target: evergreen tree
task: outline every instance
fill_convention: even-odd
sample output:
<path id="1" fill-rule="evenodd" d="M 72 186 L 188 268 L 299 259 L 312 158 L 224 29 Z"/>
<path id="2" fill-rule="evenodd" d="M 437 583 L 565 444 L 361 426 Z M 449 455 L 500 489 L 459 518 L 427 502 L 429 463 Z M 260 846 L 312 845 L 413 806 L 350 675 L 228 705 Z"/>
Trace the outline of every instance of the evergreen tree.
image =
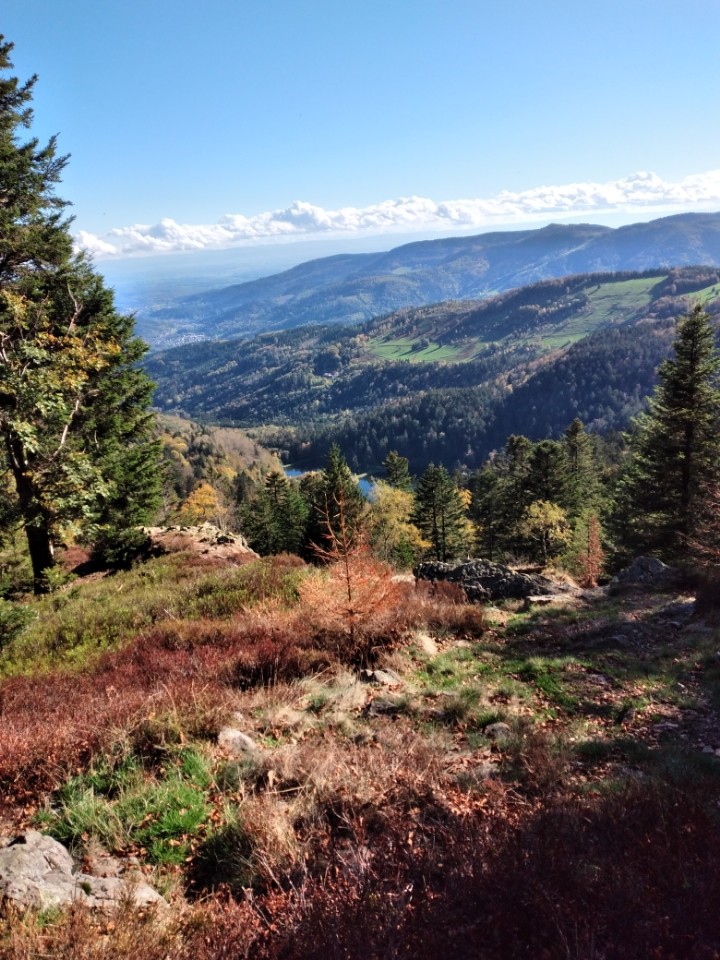
<path id="1" fill-rule="evenodd" d="M 416 504 L 412 519 L 414 523 L 431 546 L 431 551 L 435 559 L 445 562 L 463 555 L 469 548 L 470 534 L 465 505 L 460 492 L 445 468 L 431 463 L 420 479 L 416 493 Z"/>
<path id="2" fill-rule="evenodd" d="M 529 457 L 526 490 L 527 497 L 531 502 L 546 501 L 562 504 L 566 498 L 568 479 L 567 459 L 562 443 L 554 440 L 546 439 L 532 444 Z"/>
<path id="3" fill-rule="evenodd" d="M 477 544 L 480 556 L 495 562 L 501 554 L 503 544 L 507 539 L 506 516 L 503 492 L 503 484 L 495 463 L 492 459 L 470 479 L 470 487 L 472 497 L 471 516 L 476 525 L 477 533 Z"/>
<path id="4" fill-rule="evenodd" d="M 72 242 L 63 210 L 69 204 L 55 195 L 55 185 L 59 182 L 68 158 L 58 155 L 54 136 L 44 147 L 35 138 L 22 143 L 18 139 L 20 131 L 30 127 L 32 120 L 31 100 L 36 75 L 22 85 L 17 78 L 5 75 L 12 67 L 11 54 L 13 46 L 0 34 L 0 289 L 29 273 L 59 266 L 67 262 L 72 252 Z"/>
<path id="5" fill-rule="evenodd" d="M 295 483 L 291 481 L 281 472 L 273 470 L 267 474 L 263 486 L 254 498 L 244 505 L 242 512 L 242 527 L 251 546 L 262 555 L 270 555 L 284 552 L 299 553 L 304 542 L 308 516 L 308 505 Z"/>
<path id="6" fill-rule="evenodd" d="M 388 484 L 398 489 L 410 492 L 413 487 L 412 479 L 409 470 L 409 460 L 401 456 L 395 451 L 391 451 L 384 460 L 382 465 L 386 471 L 387 479 Z"/>
<path id="7" fill-rule="evenodd" d="M 579 418 L 575 418 L 565 432 L 562 441 L 565 453 L 566 475 L 564 486 L 564 495 L 561 499 L 557 494 L 553 499 L 563 504 L 570 518 L 574 519 L 596 503 L 600 493 L 599 480 L 599 466 L 596 460 L 593 440 L 585 431 L 583 423 Z"/>
<path id="8" fill-rule="evenodd" d="M 676 563 L 681 556 L 692 533 L 694 518 L 702 501 L 703 489 L 720 481 L 720 358 L 716 344 L 716 334 L 706 314 L 699 305 L 680 321 L 674 344 L 674 355 L 662 363 L 659 370 L 659 383 L 645 413 L 637 420 L 635 432 L 631 438 L 629 459 L 619 483 L 613 521 L 617 541 L 626 553 L 648 552 Z"/>
<path id="9" fill-rule="evenodd" d="M 306 544 L 311 551 L 316 547 L 322 547 L 325 541 L 330 535 L 330 530 L 337 528 L 342 512 L 342 523 L 346 534 L 352 541 L 362 530 L 367 504 L 338 446 L 333 444 L 329 451 L 324 469 L 318 473 L 304 477 L 300 487 L 309 502 L 309 511 Z"/>
<path id="10" fill-rule="evenodd" d="M 12 480 L 16 509 L 26 532 L 36 593 L 47 588 L 47 573 L 54 563 L 53 546 L 64 525 L 71 522 L 91 531 L 117 534 L 148 514 L 158 497 L 158 449 L 150 438 L 152 422 L 146 411 L 152 385 L 135 365 L 145 348 L 132 334 L 132 321 L 116 312 L 111 293 L 83 258 L 72 257 L 68 221 L 63 218 L 64 202 L 53 193 L 67 158 L 57 158 L 54 139 L 41 149 L 35 139 L 22 144 L 19 131 L 30 125 L 32 114 L 29 105 L 34 78 L 24 84 L 0 74 L 0 431 L 3 465 Z M 0 37 L 0 72 L 11 68 L 11 46 Z M 130 509 L 125 518 L 123 503 Z"/>

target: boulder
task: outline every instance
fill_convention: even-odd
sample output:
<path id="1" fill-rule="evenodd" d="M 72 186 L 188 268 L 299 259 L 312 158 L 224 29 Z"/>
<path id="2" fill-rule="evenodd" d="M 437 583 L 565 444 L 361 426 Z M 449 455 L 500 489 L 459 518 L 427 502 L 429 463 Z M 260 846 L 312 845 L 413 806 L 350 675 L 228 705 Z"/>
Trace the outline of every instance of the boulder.
<path id="1" fill-rule="evenodd" d="M 403 681 L 395 672 L 388 669 L 383 670 L 377 669 L 373 670 L 363 669 L 360 674 L 360 678 L 363 682 L 376 684 L 388 687 L 392 687 L 402 685 Z"/>
<path id="2" fill-rule="evenodd" d="M 178 552 L 190 552 L 233 562 L 246 562 L 259 556 L 248 545 L 245 539 L 240 534 L 223 531 L 208 522 L 196 526 L 148 527 L 143 528 L 150 541 L 152 553 L 159 555 Z"/>
<path id="3" fill-rule="evenodd" d="M 56 840 L 37 831 L 29 830 L 6 843 L 0 850 L 0 901 L 7 900 L 22 908 L 48 909 L 79 901 L 92 908 L 114 908 L 128 900 L 138 907 L 167 905 L 165 899 L 148 884 L 137 871 L 128 871 L 121 861 L 104 856 L 103 869 L 89 873 L 82 872 L 66 848 Z M 95 872 L 105 874 L 96 877 Z"/>
<path id="4" fill-rule="evenodd" d="M 672 585 L 676 580 L 678 572 L 675 568 L 667 565 L 655 557 L 640 556 L 635 559 L 630 566 L 619 572 L 611 581 L 609 585 L 609 593 L 617 593 L 639 587 L 647 587 L 655 589 L 663 589 Z"/>
<path id="5" fill-rule="evenodd" d="M 258 746 L 250 736 L 240 730 L 233 727 L 225 727 L 218 732 L 218 746 L 224 753 L 233 758 L 238 759 L 250 755 L 256 754 L 259 750 Z"/>
<path id="6" fill-rule="evenodd" d="M 470 602 L 483 602 L 504 599 L 524 599 L 530 596 L 548 596 L 571 591 L 567 585 L 556 583 L 543 576 L 518 572 L 506 566 L 481 559 L 476 559 L 460 563 L 445 563 L 434 561 L 419 564 L 413 571 L 417 580 L 451 582 L 461 586 Z"/>
<path id="7" fill-rule="evenodd" d="M 491 740 L 498 744 L 503 744 L 508 742 L 512 737 L 512 729 L 507 723 L 500 721 L 488 725 L 484 730 L 484 734 Z"/>

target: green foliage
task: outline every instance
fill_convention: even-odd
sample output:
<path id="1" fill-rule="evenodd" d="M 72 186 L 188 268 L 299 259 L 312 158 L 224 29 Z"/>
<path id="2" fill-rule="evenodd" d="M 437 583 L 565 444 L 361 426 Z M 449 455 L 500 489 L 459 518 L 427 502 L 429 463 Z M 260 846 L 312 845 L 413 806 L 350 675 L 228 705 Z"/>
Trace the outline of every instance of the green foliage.
<path id="1" fill-rule="evenodd" d="M 490 459 L 481 470 L 469 477 L 469 488 L 473 496 L 471 513 L 477 527 L 479 552 L 493 561 L 524 556 L 545 561 L 557 557 L 573 536 L 579 542 L 574 553 L 580 552 L 581 527 L 587 534 L 587 513 L 600 510 L 604 496 L 600 481 L 602 466 L 597 439 L 587 434 L 580 420 L 576 418 L 559 441 L 545 440 L 534 443 L 524 436 L 510 436 L 505 448 Z"/>
<path id="2" fill-rule="evenodd" d="M 280 471 L 272 470 L 266 476 L 262 487 L 241 506 L 240 515 L 242 529 L 251 547 L 263 555 L 286 553 L 299 554 L 304 546 L 310 506 L 300 490 L 298 482 L 291 481 Z"/>
<path id="3" fill-rule="evenodd" d="M 384 561 L 405 569 L 411 568 L 429 545 L 422 537 L 419 529 L 411 520 L 415 506 L 414 495 L 408 490 L 378 481 L 373 488 L 368 528 L 370 544 L 375 556 Z"/>
<path id="4" fill-rule="evenodd" d="M 4 333 L 0 369 L 0 434 L 3 442 L 2 467 L 13 480 L 14 501 L 26 531 L 36 593 L 48 589 L 47 572 L 53 565 L 53 543 L 64 525 L 75 523 L 86 529 L 89 536 L 114 535 L 143 521 L 158 503 L 158 448 L 149 441 L 153 421 L 147 411 L 153 386 L 136 364 L 146 349 L 133 335 L 133 319 L 116 313 L 111 293 L 82 257 L 73 257 L 67 221 L 62 219 L 63 202 L 53 194 L 66 160 L 55 156 L 55 140 L 39 150 L 36 139 L 22 144 L 18 133 L 32 121 L 29 103 L 34 79 L 21 86 L 15 78 L 0 77 L 0 181 L 4 185 L 0 215 L 0 324 Z M 0 71 L 10 70 L 10 45 L 0 41 Z"/>
<path id="5" fill-rule="evenodd" d="M 42 826 L 54 837 L 76 848 L 94 839 L 108 849 L 117 851 L 142 849 L 150 862 L 156 864 L 181 864 L 188 855 L 191 841 L 210 815 L 209 791 L 213 781 L 209 761 L 194 747 L 184 747 L 167 756 L 161 772 L 146 770 L 136 755 L 130 754 L 116 764 L 106 759 L 70 780 L 58 795 L 55 811 L 41 815 Z"/>
<path id="6" fill-rule="evenodd" d="M 25 627 L 35 619 L 36 615 L 34 611 L 25 605 L 0 598 L 0 651 L 19 635 Z"/>
<path id="7" fill-rule="evenodd" d="M 680 321 L 673 346 L 675 354 L 660 366 L 658 386 L 648 404 L 647 412 L 638 419 L 630 443 L 630 454 L 619 483 L 613 521 L 616 539 L 625 555 L 649 552 L 676 563 L 685 549 L 700 507 L 704 489 L 720 482 L 720 356 L 716 344 L 716 332 L 707 314 L 699 305 Z"/>
<path id="8" fill-rule="evenodd" d="M 416 503 L 412 518 L 414 523 L 429 543 L 432 556 L 436 559 L 444 562 L 461 556 L 467 553 L 470 543 L 470 533 L 466 513 L 466 506 L 458 488 L 444 467 L 430 464 L 418 483 L 416 495 Z"/>
<path id="9" fill-rule="evenodd" d="M 557 504 L 546 500 L 538 500 L 529 505 L 519 526 L 519 532 L 534 546 L 533 553 L 535 557 L 541 559 L 544 565 L 560 554 L 571 538 L 571 530 L 565 513 Z"/>
<path id="10" fill-rule="evenodd" d="M 0 676 L 48 670 L 60 666 L 86 666 L 107 650 L 116 648 L 134 637 L 145 628 L 164 623 L 176 624 L 180 620 L 224 619 L 265 600 L 272 599 L 290 607 L 297 602 L 299 584 L 303 576 L 303 565 L 287 565 L 269 558 L 216 572 L 189 565 L 182 556 L 151 560 L 128 571 L 54 595 L 37 599 L 26 605 L 33 615 L 27 626 L 7 642 L 0 661 Z M 8 611 L 19 605 L 8 603 Z"/>
<path id="11" fill-rule="evenodd" d="M 387 482 L 390 486 L 406 491 L 412 491 L 413 484 L 409 469 L 409 460 L 405 457 L 400 456 L 396 451 L 391 450 L 383 461 L 383 466 L 386 472 Z"/>
<path id="12" fill-rule="evenodd" d="M 367 506 L 364 498 L 339 448 L 334 444 L 329 451 L 324 469 L 318 473 L 306 475 L 301 482 L 301 490 L 309 502 L 308 524 L 306 536 L 306 549 L 310 549 L 311 555 L 315 547 L 322 548 L 326 542 L 333 542 L 333 531 L 339 527 L 341 517 L 345 533 L 351 543 L 355 542 L 363 527 Z"/>
<path id="13" fill-rule="evenodd" d="M 103 567 L 114 569 L 130 569 L 134 563 L 140 560 L 147 559 L 151 548 L 151 540 L 141 527 L 128 528 L 116 527 L 108 527 L 94 544 L 92 554 L 95 561 Z"/>

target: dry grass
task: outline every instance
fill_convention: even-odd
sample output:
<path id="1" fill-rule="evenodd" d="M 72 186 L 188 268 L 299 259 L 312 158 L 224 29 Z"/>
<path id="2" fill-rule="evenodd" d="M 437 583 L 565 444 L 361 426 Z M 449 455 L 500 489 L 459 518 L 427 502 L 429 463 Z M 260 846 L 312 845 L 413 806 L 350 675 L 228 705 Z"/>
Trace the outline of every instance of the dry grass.
<path id="1" fill-rule="evenodd" d="M 187 885 L 163 916 L 127 910 L 102 918 L 78 909 L 42 916 L 5 913 L 0 924 L 0 960 L 124 960 L 142 955 L 150 960 L 315 960 L 378 960 L 558 958 L 569 960 L 675 960 L 720 957 L 716 917 L 720 908 L 720 780 L 709 766 L 668 775 L 657 759 L 636 768 L 629 759 L 585 770 L 557 712 L 522 719 L 503 701 L 513 732 L 509 740 L 490 743 L 480 723 L 432 719 L 443 705 L 467 703 L 484 713 L 504 680 L 509 691 L 545 680 L 545 672 L 526 673 L 510 636 L 483 646 L 484 614 L 455 593 L 433 594 L 404 582 L 388 587 L 386 571 L 377 568 L 376 607 L 369 607 L 361 630 L 349 630 L 348 609 L 331 575 L 314 574 L 297 604 L 271 595 L 284 580 L 270 568 L 253 575 L 254 604 L 231 609 L 238 580 L 219 569 L 192 597 L 220 613 L 153 623 L 131 641 L 70 675 L 57 670 L 40 677 L 16 677 L 1 684 L 0 780 L 4 801 L 36 807 L 50 791 L 112 750 L 136 759 L 145 777 L 161 779 L 173 752 L 197 750 L 207 764 L 207 816 L 172 878 Z M 231 715 L 260 745 L 249 756 L 224 757 L 211 743 L 219 726 Z M 358 666 L 391 663 L 405 678 L 397 689 L 359 682 Z M 441 652 L 414 659 L 398 642 L 419 629 L 442 641 Z M 540 664 L 555 623 L 549 615 L 542 634 L 536 621 L 522 638 Z M 607 737 L 627 735 L 608 726 Z"/>

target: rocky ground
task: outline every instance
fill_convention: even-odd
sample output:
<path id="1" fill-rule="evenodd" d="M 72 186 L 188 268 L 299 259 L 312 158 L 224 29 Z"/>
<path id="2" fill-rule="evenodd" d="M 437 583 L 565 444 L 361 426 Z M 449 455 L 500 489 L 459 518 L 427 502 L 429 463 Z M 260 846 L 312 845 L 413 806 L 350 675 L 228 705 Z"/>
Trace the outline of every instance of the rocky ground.
<path id="1" fill-rule="evenodd" d="M 637 937 L 656 938 L 656 957 L 714 956 L 720 942 L 704 924 L 717 895 L 712 852 L 720 843 L 714 819 L 720 792 L 720 634 L 673 572 L 645 562 L 606 587 L 586 590 L 530 576 L 523 594 L 467 605 L 440 586 L 437 568 L 427 580 L 391 579 L 395 606 L 421 604 L 423 617 L 391 642 L 372 648 L 361 661 L 337 657 L 287 679 L 277 671 L 284 655 L 277 652 L 272 682 L 227 683 L 225 666 L 212 682 L 204 662 L 229 626 L 179 626 L 177 610 L 164 595 L 166 625 L 153 633 L 167 663 L 158 677 L 169 693 L 175 720 L 155 707 L 141 724 L 135 707 L 122 722 L 135 732 L 112 768 L 81 760 L 71 785 L 7 806 L 0 856 L 0 888 L 28 889 L 9 875 L 3 858 L 19 859 L 12 838 L 34 830 L 62 839 L 74 856 L 71 886 L 86 908 L 97 907 L 88 853 L 111 865 L 116 886 L 126 874 L 162 895 L 178 938 L 174 956 L 188 943 L 187 916 L 201 926 L 214 910 L 201 904 L 222 884 L 245 919 L 248 955 L 310 957 L 340 941 L 347 957 L 440 957 L 432 943 L 446 941 L 448 915 L 467 938 L 457 957 L 525 956 L 518 945 L 537 935 L 546 945 L 538 957 L 639 957 L 637 941 L 625 936 L 617 896 L 637 919 Z M 138 787 L 149 797 L 172 781 L 184 790 L 177 829 L 159 835 L 163 810 L 139 806 Z M 303 594 L 296 621 L 263 607 L 276 646 L 314 624 L 312 593 Z M 380 896 L 404 946 L 390 948 L 391 928 L 365 914 Z M 186 597 L 195 591 L 207 613 L 207 596 L 221 581 L 212 577 L 180 589 Z M 478 940 L 476 899 L 502 935 Z M 509 912 L 509 882 L 527 904 L 525 930 Z M 482 575 L 507 586 L 510 574 L 475 566 L 463 570 L 477 582 Z M 236 544 L 211 543 L 191 552 L 215 571 L 215 549 Z M 361 953 L 348 923 L 369 931 Z M 112 826 L 117 813 L 136 818 L 134 824 Z M 89 789 L 101 807 L 88 819 Z M 201 957 L 228 956 L 228 942 Z M 542 905 L 553 896 L 555 919 Z M 680 861 L 680 887 L 670 876 Z M 236 593 L 243 566 L 231 582 Z M 571 928 L 578 943 L 567 946 Z"/>

